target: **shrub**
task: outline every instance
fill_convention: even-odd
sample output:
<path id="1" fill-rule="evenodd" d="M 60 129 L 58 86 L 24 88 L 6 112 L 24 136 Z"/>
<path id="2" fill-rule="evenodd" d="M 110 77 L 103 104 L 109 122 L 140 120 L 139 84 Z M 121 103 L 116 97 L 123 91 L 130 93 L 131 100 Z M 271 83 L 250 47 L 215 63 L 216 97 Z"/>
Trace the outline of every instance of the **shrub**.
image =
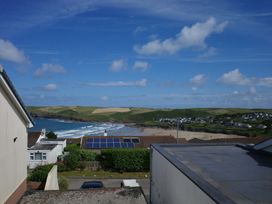
<path id="1" fill-rule="evenodd" d="M 67 190 L 69 185 L 67 181 L 64 177 L 62 177 L 62 176 L 58 178 L 59 188 L 61 190 Z"/>
<path id="2" fill-rule="evenodd" d="M 48 164 L 50 165 L 39 166 L 34 169 L 31 173 L 28 178 L 28 180 L 32 181 L 41 182 L 46 182 L 47 176 L 49 172 L 53 166 L 53 164 Z"/>
<path id="3" fill-rule="evenodd" d="M 67 170 L 66 166 L 62 163 L 58 163 L 58 172 L 63 172 Z"/>
<path id="4" fill-rule="evenodd" d="M 106 149 L 101 151 L 101 154 L 99 159 L 103 168 L 108 169 L 110 169 L 116 171 L 121 171 L 131 172 L 136 171 L 134 172 L 141 171 L 145 171 L 149 170 L 149 151 L 146 149 Z"/>
<path id="5" fill-rule="evenodd" d="M 50 132 L 46 134 L 46 137 L 49 139 L 57 139 L 57 136 L 54 132 L 50 131 Z"/>
<path id="6" fill-rule="evenodd" d="M 66 156 L 64 158 L 64 165 L 66 166 L 67 170 L 73 170 L 77 168 L 79 163 L 79 155 L 73 152 L 71 152 Z"/>

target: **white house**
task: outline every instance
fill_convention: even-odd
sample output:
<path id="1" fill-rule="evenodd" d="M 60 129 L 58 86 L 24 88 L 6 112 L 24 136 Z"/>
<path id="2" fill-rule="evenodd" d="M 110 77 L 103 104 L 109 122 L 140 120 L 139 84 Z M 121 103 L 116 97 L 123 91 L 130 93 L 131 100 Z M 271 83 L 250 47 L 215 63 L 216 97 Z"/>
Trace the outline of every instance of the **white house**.
<path id="1" fill-rule="evenodd" d="M 25 108 L 23 103 L 11 82 L 6 73 L 0 65 L 0 165 L 1 163 L 0 172 L 0 203 L 16 203 L 20 198 L 26 190 L 27 166 L 27 128 L 33 127 L 33 122 L 30 117 Z"/>
<path id="2" fill-rule="evenodd" d="M 65 147 L 66 147 L 66 139 L 59 138 L 55 139 L 50 139 L 46 138 L 46 134 L 45 130 L 42 130 L 39 137 L 34 145 L 28 147 L 28 165 L 30 169 L 34 168 L 37 166 L 55 163 L 57 162 L 58 157 L 62 155 Z M 29 137 L 34 134 L 29 133 Z"/>

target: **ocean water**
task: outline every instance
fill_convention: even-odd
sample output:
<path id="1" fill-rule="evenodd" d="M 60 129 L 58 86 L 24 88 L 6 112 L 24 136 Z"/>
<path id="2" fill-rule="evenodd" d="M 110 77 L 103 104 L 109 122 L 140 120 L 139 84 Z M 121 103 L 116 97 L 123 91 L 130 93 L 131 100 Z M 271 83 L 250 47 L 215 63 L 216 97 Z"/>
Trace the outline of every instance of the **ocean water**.
<path id="1" fill-rule="evenodd" d="M 57 119 L 35 118 L 34 117 L 35 126 L 32 128 L 28 130 L 31 131 L 39 131 L 44 128 L 46 128 L 46 131 L 53 131 L 59 136 L 57 137 L 77 138 L 79 137 L 88 135 L 89 136 L 99 136 L 103 135 L 105 130 L 107 131 L 109 137 L 110 136 L 142 136 L 141 129 L 136 127 L 127 126 L 123 124 L 117 123 L 108 123 L 86 122 L 81 122 L 65 120 Z"/>

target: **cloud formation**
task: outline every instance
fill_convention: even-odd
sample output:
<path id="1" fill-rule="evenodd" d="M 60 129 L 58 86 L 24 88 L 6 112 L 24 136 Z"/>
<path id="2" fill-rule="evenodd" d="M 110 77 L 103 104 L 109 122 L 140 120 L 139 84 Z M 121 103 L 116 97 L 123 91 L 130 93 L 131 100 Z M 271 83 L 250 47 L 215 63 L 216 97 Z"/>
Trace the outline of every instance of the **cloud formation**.
<path id="1" fill-rule="evenodd" d="M 86 83 L 83 85 L 94 87 L 143 87 L 147 86 L 147 79 L 141 79 L 143 80 L 135 81 L 118 81 L 104 82 L 99 82 L 101 83 L 94 82 Z"/>
<path id="2" fill-rule="evenodd" d="M 211 35 L 215 33 L 219 33 L 223 32 L 228 23 L 227 21 L 220 23 L 216 22 L 215 18 L 211 17 L 207 21 L 199 23 L 199 22 L 189 27 L 186 26 L 182 28 L 180 32 L 174 37 L 163 40 L 156 39 L 149 42 L 141 46 L 138 45 L 134 46 L 134 50 L 139 54 L 146 55 L 158 55 L 165 54 L 172 55 L 184 49 L 189 48 L 201 48 L 203 49 L 208 47 L 205 42 L 207 38 Z"/>
<path id="3" fill-rule="evenodd" d="M 145 61 L 135 61 L 133 67 L 134 70 L 144 71 L 143 72 L 147 70 L 149 67 L 149 63 Z"/>
<path id="4" fill-rule="evenodd" d="M 218 82 L 229 85 L 237 85 L 246 86 L 244 85 L 253 86 L 263 86 L 272 87 L 272 77 L 259 78 L 253 77 L 248 77 L 242 74 L 239 69 L 235 69 L 235 70 L 225 73 L 217 80 Z"/>
<path id="5" fill-rule="evenodd" d="M 57 89 L 57 85 L 52 83 L 48 84 L 44 86 L 43 87 L 44 90 L 49 91 L 53 91 Z"/>
<path id="6" fill-rule="evenodd" d="M 7 40 L 0 39 L 0 59 L 16 63 L 22 64 L 28 62 L 28 61 L 23 51 L 19 49 L 11 42 Z"/>
<path id="7" fill-rule="evenodd" d="M 118 60 L 113 60 L 110 66 L 110 70 L 114 72 L 118 72 L 122 71 L 126 69 L 126 65 L 125 60 L 121 59 L 116 59 Z"/>
<path id="8" fill-rule="evenodd" d="M 42 66 L 35 71 L 34 75 L 38 77 L 49 76 L 47 75 L 54 74 L 61 74 L 66 73 L 66 71 L 63 66 L 56 64 L 42 64 Z"/>
<path id="9" fill-rule="evenodd" d="M 207 79 L 206 75 L 202 74 L 197 74 L 199 75 L 195 75 L 192 79 L 191 77 L 190 81 L 194 86 L 199 86 L 205 83 L 206 79 Z"/>

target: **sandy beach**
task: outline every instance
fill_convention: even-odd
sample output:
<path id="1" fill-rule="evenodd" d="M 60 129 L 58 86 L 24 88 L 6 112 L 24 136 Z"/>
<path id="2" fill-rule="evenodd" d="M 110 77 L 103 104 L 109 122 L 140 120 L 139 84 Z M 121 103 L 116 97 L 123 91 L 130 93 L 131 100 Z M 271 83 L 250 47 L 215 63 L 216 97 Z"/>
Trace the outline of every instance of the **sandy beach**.
<path id="1" fill-rule="evenodd" d="M 221 138 L 245 138 L 245 136 L 231 135 L 216 133 L 197 132 L 185 131 L 179 131 L 178 133 L 178 137 L 181 138 L 186 138 L 184 139 L 189 140 L 195 138 L 196 138 L 204 140 L 216 139 Z M 175 130 L 166 129 L 158 128 L 142 128 L 142 134 L 146 136 L 162 136 L 169 135 L 176 137 L 177 135 L 177 131 Z"/>

